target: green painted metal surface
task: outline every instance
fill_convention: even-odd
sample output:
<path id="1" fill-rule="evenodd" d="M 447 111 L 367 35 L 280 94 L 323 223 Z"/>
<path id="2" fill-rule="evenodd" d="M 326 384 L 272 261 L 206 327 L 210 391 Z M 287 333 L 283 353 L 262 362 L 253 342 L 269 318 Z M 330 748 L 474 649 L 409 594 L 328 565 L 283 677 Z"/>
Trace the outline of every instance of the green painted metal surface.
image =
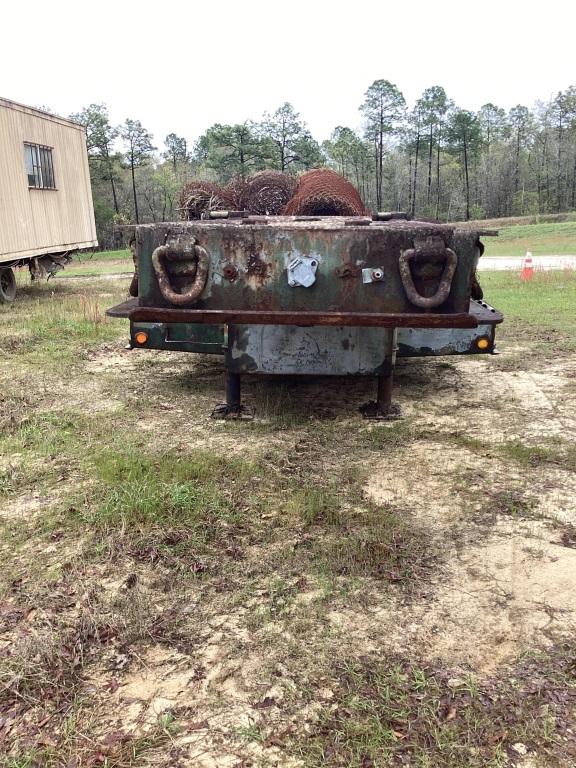
<path id="1" fill-rule="evenodd" d="M 454 250 L 459 258 L 448 299 L 434 311 L 445 313 L 466 312 L 469 304 L 471 280 L 480 252 L 478 234 L 442 225 L 407 221 L 373 222 L 367 226 L 347 226 L 341 218 L 325 218 L 320 221 L 298 221 L 291 217 L 272 217 L 265 223 L 244 224 L 241 220 L 192 222 L 179 224 L 142 225 L 136 228 L 136 243 L 139 268 L 139 296 L 141 306 L 171 306 L 161 293 L 151 260 L 154 249 L 178 237 L 191 238 L 209 253 L 210 264 L 207 284 L 199 299 L 189 306 L 207 309 L 236 309 L 298 311 L 425 312 L 409 302 L 397 267 L 400 253 L 420 247 L 423 255 L 414 259 L 413 276 L 416 287 L 421 295 L 432 295 L 438 286 L 443 268 L 442 258 L 438 254 L 438 244 Z M 289 286 L 288 265 L 299 256 L 317 261 L 315 280 L 309 287 Z M 366 284 L 362 277 L 362 269 L 382 270 L 382 279 Z M 167 262 L 167 268 L 176 284 L 181 266 Z M 426 243 L 430 244 L 431 257 L 426 256 Z"/>
<path id="2" fill-rule="evenodd" d="M 202 353 L 223 355 L 226 342 L 226 335 L 225 330 L 222 326 L 195 324 L 172 324 L 139 322 L 131 324 L 131 345 L 135 348 L 142 348 Z M 135 339 L 135 335 L 140 331 L 145 331 L 148 335 L 148 342 L 144 345 L 138 344 Z"/>

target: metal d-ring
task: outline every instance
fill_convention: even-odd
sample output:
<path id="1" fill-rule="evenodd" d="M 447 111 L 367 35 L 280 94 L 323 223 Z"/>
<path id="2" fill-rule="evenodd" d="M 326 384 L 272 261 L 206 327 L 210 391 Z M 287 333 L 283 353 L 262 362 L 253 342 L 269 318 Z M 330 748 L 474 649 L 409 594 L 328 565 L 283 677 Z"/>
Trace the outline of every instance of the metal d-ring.
<path id="1" fill-rule="evenodd" d="M 152 254 L 151 259 L 161 293 L 165 300 L 174 305 L 183 305 L 195 302 L 203 291 L 207 283 L 209 267 L 209 256 L 206 250 L 192 241 L 191 243 L 183 243 L 176 241 L 156 248 Z M 172 286 L 164 264 L 164 258 L 174 261 L 181 262 L 191 261 L 192 257 L 196 259 L 195 270 L 191 270 L 191 274 L 195 272 L 191 287 L 183 293 L 176 292 Z"/>
<path id="2" fill-rule="evenodd" d="M 458 258 L 455 252 L 451 248 L 446 248 L 445 253 L 446 259 L 444 269 L 437 290 L 433 296 L 427 297 L 420 295 L 415 287 L 410 268 L 410 261 L 415 257 L 417 253 L 416 249 L 409 249 L 402 252 L 399 258 L 399 269 L 404 289 L 410 302 L 416 306 L 426 309 L 431 309 L 439 306 L 445 302 L 449 295 L 451 289 L 452 281 L 457 265 Z"/>

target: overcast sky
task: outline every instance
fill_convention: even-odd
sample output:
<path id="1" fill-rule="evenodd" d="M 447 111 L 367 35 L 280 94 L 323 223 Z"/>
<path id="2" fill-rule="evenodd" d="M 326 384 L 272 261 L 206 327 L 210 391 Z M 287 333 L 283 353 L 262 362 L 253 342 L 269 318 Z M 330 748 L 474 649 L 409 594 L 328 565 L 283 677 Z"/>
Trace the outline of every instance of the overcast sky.
<path id="1" fill-rule="evenodd" d="M 460 107 L 476 110 L 488 100 L 508 109 L 520 102 L 528 106 L 576 83 L 576 3 L 553 0 L 538 4 L 513 0 L 398 2 L 364 0 L 342 3 L 307 0 L 238 0 L 138 2 L 100 0 L 94 3 L 64 0 L 4 0 L 0 14 L 3 34 L 0 49 L 0 96 L 31 105 L 44 106 L 65 116 L 91 103 L 107 103 L 113 122 L 121 122 L 127 117 L 138 119 L 153 133 L 157 147 L 171 131 L 193 141 L 215 122 L 233 123 L 256 118 L 289 100 L 320 142 L 338 125 L 361 127 L 358 107 L 369 84 L 383 77 L 397 85 L 411 105 L 426 86 L 441 85 Z"/>

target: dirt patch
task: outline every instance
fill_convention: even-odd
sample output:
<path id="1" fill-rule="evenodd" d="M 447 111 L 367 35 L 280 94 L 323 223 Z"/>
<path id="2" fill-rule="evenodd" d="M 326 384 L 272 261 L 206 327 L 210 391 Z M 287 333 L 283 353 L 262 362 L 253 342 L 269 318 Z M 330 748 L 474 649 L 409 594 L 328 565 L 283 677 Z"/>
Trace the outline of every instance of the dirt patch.
<path id="1" fill-rule="evenodd" d="M 387 457 L 371 464 L 369 478 L 365 486 L 366 495 L 377 504 L 408 505 L 421 520 L 434 523 L 436 527 L 449 527 L 458 522 L 490 520 L 490 516 L 501 514 L 501 497 L 519 498 L 525 495 L 531 505 L 531 515 L 561 522 L 576 522 L 576 472 L 549 465 L 531 467 L 517 466 L 503 460 L 498 451 L 480 446 L 474 450 L 426 440 L 417 441 Z M 412 468 L 415 474 L 407 474 L 407 468 Z"/>
<path id="2" fill-rule="evenodd" d="M 123 373 L 130 370 L 134 370 L 137 366 L 134 356 L 136 353 L 132 350 L 107 345 L 91 352 L 88 357 L 85 367 L 86 371 L 91 374 L 98 374 L 103 372 L 116 371 L 122 371 Z"/>
<path id="3" fill-rule="evenodd" d="M 0 500 L 0 519 L 9 520 L 13 522 L 23 522 L 28 521 L 34 517 L 44 513 L 54 505 L 63 494 L 60 492 L 52 491 L 49 493 L 44 493 L 36 492 L 24 494 L 15 498 Z"/>
<path id="4" fill-rule="evenodd" d="M 455 359 L 445 368 L 431 361 L 404 362 L 399 368 L 397 397 L 401 402 L 405 400 L 414 404 L 420 425 L 444 431 L 461 432 L 486 440 L 501 442 L 515 439 L 536 441 L 542 438 L 559 436 L 568 439 L 576 436 L 576 398 L 567 385 L 572 381 L 574 363 L 570 357 L 538 371 L 533 371 L 527 368 L 513 371 L 504 371 L 494 368 L 490 359 Z"/>
<path id="5" fill-rule="evenodd" d="M 564 393 L 559 397 L 559 389 L 562 390 L 564 380 L 568 381 L 571 365 L 561 366 L 556 365 L 541 373 L 527 371 L 515 372 L 501 372 L 497 378 L 501 386 L 512 393 L 517 409 L 524 416 L 522 435 L 523 439 L 560 436 L 567 438 L 576 436 L 576 420 L 573 407 L 576 402 L 576 398 L 568 396 Z"/>
<path id="6" fill-rule="evenodd" d="M 376 504 L 400 506 L 409 506 L 419 520 L 433 523 L 436 528 L 449 527 L 466 516 L 467 512 L 480 510 L 483 504 L 479 499 L 470 505 L 454 488 L 454 476 L 460 473 L 480 473 L 482 468 L 482 462 L 475 453 L 464 448 L 453 448 L 446 444 L 429 441 L 419 441 L 411 444 L 392 455 L 373 463 L 370 468 L 370 476 L 364 490 Z"/>
<path id="7" fill-rule="evenodd" d="M 448 663 L 464 663 L 483 673 L 530 647 L 545 644 L 549 638 L 575 629 L 576 601 L 571 585 L 576 575 L 576 553 L 562 544 L 562 523 L 573 523 L 576 516 L 576 473 L 551 466 L 523 466 L 504 460 L 498 452 L 475 445 L 473 450 L 422 439 L 373 464 L 364 491 L 377 504 L 408 507 L 416 519 L 424 521 L 433 535 L 445 533 L 445 560 L 440 573 L 432 579 L 426 599 L 407 608 L 397 600 L 375 598 L 368 615 L 338 611 L 331 619 L 342 633 L 352 628 L 356 640 L 367 651 L 384 646 L 390 650 L 420 648 L 431 658 L 438 657 Z"/>
<path id="8" fill-rule="evenodd" d="M 572 632 L 576 623 L 576 595 L 572 587 L 576 566 L 576 552 L 551 541 L 551 533 L 547 527 L 533 524 L 531 533 L 523 534 L 510 525 L 500 526 L 499 535 L 480 546 L 467 548 L 452 568 L 452 572 L 421 619 L 426 633 L 426 627 L 434 639 L 429 644 L 429 655 L 470 664 L 480 672 L 486 672 L 530 647 L 541 644 L 558 634 Z"/>
<path id="9" fill-rule="evenodd" d="M 529 478 L 526 485 L 534 488 L 534 493 L 538 504 L 537 508 L 543 516 L 561 522 L 576 524 L 576 472 L 558 469 L 551 467 L 547 467 L 537 472 L 529 470 L 527 474 Z"/>
<path id="10" fill-rule="evenodd" d="M 147 649 L 144 655 L 135 660 L 136 669 L 132 670 L 122 677 L 116 690 L 105 703 L 113 712 L 120 713 L 123 724 L 130 729 L 144 729 L 156 723 L 161 715 L 181 704 L 182 700 L 188 702 L 194 698 L 194 681 L 197 673 L 189 657 L 162 646 L 154 646 Z M 102 680 L 96 680 L 92 684 L 99 688 Z"/>
<path id="11" fill-rule="evenodd" d="M 101 708 L 114 714 L 107 724 L 106 730 L 122 727 L 136 737 L 145 734 L 163 717 L 176 717 L 179 727 L 172 737 L 174 753 L 188 764 L 203 766 L 235 766 L 244 760 L 267 761 L 266 765 L 299 766 L 299 762 L 285 758 L 274 744 L 265 744 L 257 738 L 259 724 L 279 718 L 279 706 L 284 694 L 283 688 L 270 678 L 270 673 L 263 670 L 260 656 L 251 649 L 249 637 L 236 616 L 215 616 L 193 655 L 180 653 L 164 646 L 150 646 L 134 655 L 128 673 L 103 676 L 100 672 L 89 681 L 88 688 L 99 692 Z M 102 689 L 110 691 L 107 697 L 102 696 Z"/>
<path id="12" fill-rule="evenodd" d="M 362 612 L 344 610 L 332 613 L 329 618 L 338 631 L 354 638 L 354 643 L 366 653 L 385 650 L 391 653 L 405 652 L 409 654 L 416 648 L 431 660 L 439 659 L 448 664 L 470 666 L 479 674 L 488 673 L 501 663 L 514 658 L 530 647 L 546 645 L 552 638 L 571 633 L 576 626 L 576 595 L 573 584 L 576 567 L 576 551 L 562 545 L 547 525 L 533 521 L 519 525 L 504 521 L 479 545 L 468 542 L 461 549 L 453 551 L 442 572 L 431 584 L 425 600 L 404 607 L 399 599 L 384 599 L 373 591 L 370 607 Z"/>

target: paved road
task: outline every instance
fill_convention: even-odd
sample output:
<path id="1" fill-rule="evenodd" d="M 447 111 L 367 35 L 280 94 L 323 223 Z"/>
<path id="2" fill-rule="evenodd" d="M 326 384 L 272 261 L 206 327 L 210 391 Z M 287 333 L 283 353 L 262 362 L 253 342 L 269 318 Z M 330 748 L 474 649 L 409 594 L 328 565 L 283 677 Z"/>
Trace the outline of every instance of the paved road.
<path id="1" fill-rule="evenodd" d="M 533 256 L 533 267 L 537 270 L 566 269 L 564 268 L 576 269 L 576 255 L 550 255 L 546 256 Z M 479 264 L 479 270 L 521 270 L 524 257 L 491 257 L 481 257 Z"/>

